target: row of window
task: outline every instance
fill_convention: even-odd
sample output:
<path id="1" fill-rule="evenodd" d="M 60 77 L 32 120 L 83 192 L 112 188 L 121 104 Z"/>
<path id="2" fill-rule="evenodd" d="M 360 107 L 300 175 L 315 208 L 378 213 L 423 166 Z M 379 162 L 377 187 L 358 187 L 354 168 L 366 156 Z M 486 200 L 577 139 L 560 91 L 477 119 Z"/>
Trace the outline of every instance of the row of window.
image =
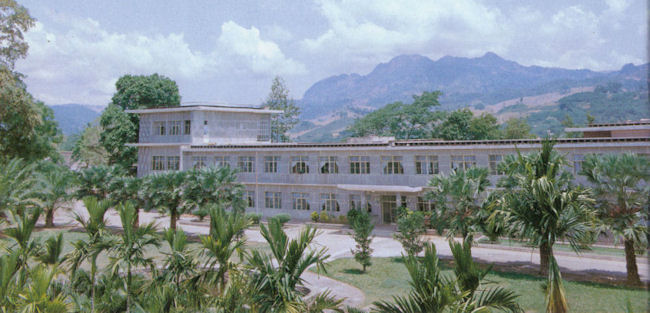
<path id="1" fill-rule="evenodd" d="M 185 121 L 177 120 L 170 121 L 154 121 L 153 126 L 154 134 L 158 136 L 170 136 L 187 135 L 191 135 L 191 120 L 183 120 Z"/>

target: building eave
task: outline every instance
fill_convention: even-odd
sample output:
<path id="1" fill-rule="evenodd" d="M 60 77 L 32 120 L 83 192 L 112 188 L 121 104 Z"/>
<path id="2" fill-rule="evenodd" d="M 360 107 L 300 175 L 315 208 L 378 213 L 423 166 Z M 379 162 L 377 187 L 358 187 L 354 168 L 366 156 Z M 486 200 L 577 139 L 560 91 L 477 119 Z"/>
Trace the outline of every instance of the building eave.
<path id="1" fill-rule="evenodd" d="M 142 114 L 167 113 L 197 111 L 218 112 L 241 113 L 268 114 L 278 114 L 284 111 L 259 108 L 237 107 L 230 107 L 208 106 L 178 106 L 180 107 L 163 108 L 137 109 L 125 110 L 126 113 Z"/>

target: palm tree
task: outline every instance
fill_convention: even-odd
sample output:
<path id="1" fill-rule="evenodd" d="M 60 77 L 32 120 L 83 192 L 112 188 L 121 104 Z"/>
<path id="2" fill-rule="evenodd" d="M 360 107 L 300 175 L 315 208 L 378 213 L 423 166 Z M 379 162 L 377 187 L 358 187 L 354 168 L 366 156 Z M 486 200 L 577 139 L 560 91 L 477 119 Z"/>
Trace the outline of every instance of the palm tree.
<path id="1" fill-rule="evenodd" d="M 512 234 L 518 237 L 527 238 L 540 248 L 540 273 L 544 274 L 548 273 L 550 259 L 553 255 L 553 246 L 556 241 L 563 239 L 568 241 L 576 253 L 583 242 L 588 241 L 594 217 L 592 206 L 593 201 L 588 190 L 570 185 L 572 177 L 570 173 L 563 169 L 566 163 L 563 157 L 556 153 L 553 149 L 554 141 L 544 140 L 542 146 L 542 151 L 524 156 L 520 154 L 516 157 L 507 157 L 502 165 L 508 175 L 501 184 L 508 189 L 501 201 L 500 213 Z"/>
<path id="2" fill-rule="evenodd" d="M 256 250 L 252 250 L 250 255 L 247 259 L 253 272 L 252 277 L 255 293 L 253 297 L 253 304 L 262 312 L 298 312 L 306 310 L 306 305 L 296 289 L 296 285 L 304 283 L 301 276 L 308 268 L 315 265 L 318 271 L 325 271 L 324 262 L 329 256 L 324 248 L 316 250 L 308 249 L 317 234 L 317 230 L 308 226 L 294 239 L 289 239 L 278 220 L 270 220 L 268 227 L 260 225 L 262 235 L 270 246 L 271 254 L 266 254 Z"/>
<path id="3" fill-rule="evenodd" d="M 583 162 L 581 174 L 587 177 L 588 181 L 594 185 L 596 194 L 600 202 L 597 211 L 598 216 L 603 225 L 613 233 L 618 239 L 623 238 L 626 258 L 627 278 L 628 282 L 632 284 L 640 284 L 635 252 L 635 246 L 640 243 L 643 245 L 647 244 L 647 226 L 644 222 L 648 220 L 647 206 L 650 189 L 650 162 L 643 156 L 632 154 L 624 154 L 620 155 L 608 155 L 604 156 L 588 155 Z"/>
<path id="4" fill-rule="evenodd" d="M 513 292 L 501 287 L 484 288 L 481 282 L 489 270 L 480 270 L 477 264 L 472 260 L 470 240 L 460 243 L 450 240 L 450 246 L 454 259 L 455 268 L 454 269 L 455 277 L 447 277 L 442 274 L 435 246 L 431 242 L 426 245 L 423 259 L 413 255 L 405 256 L 405 263 L 411 279 L 411 290 L 407 296 L 394 296 L 392 302 L 384 301 L 373 302 L 372 312 L 393 313 L 418 313 L 457 312 L 488 312 L 493 309 L 509 312 L 524 312 L 515 301 L 517 296 Z"/>
<path id="5" fill-rule="evenodd" d="M 38 313 L 42 312 L 55 313 L 64 313 L 69 311 L 71 307 L 65 296 L 58 292 L 53 292 L 51 287 L 56 276 L 60 273 L 56 267 L 50 267 L 43 265 L 39 265 L 30 271 L 30 281 L 23 287 L 23 291 L 19 295 L 19 299 L 16 306 L 17 312 L 30 313 Z"/>
<path id="6" fill-rule="evenodd" d="M 144 196 L 145 192 L 143 190 L 143 179 L 141 178 L 130 176 L 118 176 L 111 179 L 109 189 L 109 198 L 115 203 L 124 203 L 127 201 L 132 201 L 136 210 L 136 218 L 134 222 L 134 227 L 139 226 L 139 211 L 141 207 L 145 207 L 146 202 Z"/>
<path id="7" fill-rule="evenodd" d="M 95 311 L 96 274 L 97 272 L 97 259 L 100 254 L 110 248 L 114 244 L 110 234 L 106 229 L 106 223 L 105 216 L 106 212 L 110 206 L 109 200 L 98 201 L 95 197 L 85 197 L 83 201 L 88 214 L 87 219 L 76 213 L 75 219 L 84 229 L 88 237 L 88 241 L 80 240 L 72 243 L 73 249 L 66 257 L 70 265 L 70 273 L 75 274 L 83 261 L 86 260 L 90 262 L 91 270 L 90 275 L 91 291 L 91 312 Z"/>
<path id="8" fill-rule="evenodd" d="M 433 189 L 428 196 L 437 199 L 437 204 L 435 208 L 437 218 L 445 221 L 448 230 L 447 235 L 452 238 L 458 235 L 470 239 L 470 245 L 474 226 L 478 224 L 478 215 L 482 208 L 481 196 L 491 184 L 488 178 L 488 172 L 487 168 L 472 167 L 466 170 L 458 169 L 453 171 L 447 176 L 443 174 L 434 175 L 429 184 Z"/>
<path id="9" fill-rule="evenodd" d="M 5 217 L 9 211 L 17 212 L 24 208 L 36 206 L 41 204 L 36 195 L 36 184 L 38 181 L 38 176 L 34 175 L 35 168 L 35 164 L 31 163 L 27 163 L 21 159 L 15 158 L 4 162 L 0 162 L 0 216 Z"/>
<path id="10" fill-rule="evenodd" d="M 57 235 L 50 237 L 46 240 L 44 245 L 45 251 L 36 257 L 43 264 L 57 266 L 62 263 L 66 259 L 61 257 L 63 250 L 63 234 L 62 232 Z"/>
<path id="11" fill-rule="evenodd" d="M 181 214 L 185 213 L 189 206 L 185 201 L 184 192 L 187 173 L 180 171 L 171 171 L 167 172 L 148 176 L 144 186 L 147 202 L 151 208 L 163 211 L 168 213 L 170 217 L 170 229 L 176 229 L 177 221 Z"/>
<path id="12" fill-rule="evenodd" d="M 43 205 L 46 215 L 46 227 L 54 227 L 54 214 L 57 209 L 64 207 L 69 200 L 71 200 L 70 187 L 73 180 L 73 176 L 70 170 L 65 167 L 56 165 L 52 163 L 41 166 L 42 170 L 42 188 L 41 197 L 43 201 Z"/>
<path id="13" fill-rule="evenodd" d="M 153 267 L 154 263 L 153 258 L 144 256 L 146 248 L 150 246 L 159 247 L 160 243 L 155 231 L 155 225 L 151 223 L 134 228 L 133 225 L 136 215 L 135 209 L 129 201 L 126 204 L 119 204 L 118 209 L 123 231 L 111 249 L 110 266 L 114 274 L 118 275 L 122 273 L 126 275 L 125 287 L 126 295 L 126 313 L 130 312 L 132 304 L 132 272 L 134 267 L 142 266 L 149 267 L 153 272 Z"/>
<path id="14" fill-rule="evenodd" d="M 29 261 L 32 256 L 38 255 L 41 248 L 38 242 L 32 239 L 33 231 L 42 211 L 37 207 L 32 210 L 31 215 L 27 210 L 23 210 L 18 214 L 11 213 L 11 218 L 13 226 L 5 229 L 5 235 L 14 241 L 14 244 L 8 248 L 9 255 L 15 251 L 19 255 L 17 267 L 18 271 L 18 282 L 21 286 L 26 282 L 29 270 Z"/>
<path id="15" fill-rule="evenodd" d="M 107 166 L 103 165 L 83 169 L 77 173 L 77 198 L 82 199 L 86 197 L 91 196 L 101 200 L 105 200 L 109 198 L 110 188 L 112 180 L 116 177 L 125 175 L 124 171 L 119 166 Z"/>
<path id="16" fill-rule="evenodd" d="M 13 308 L 18 291 L 16 279 L 19 269 L 20 251 L 13 250 L 8 253 L 0 255 L 0 310 L 3 312 L 11 312 L 12 308 Z"/>

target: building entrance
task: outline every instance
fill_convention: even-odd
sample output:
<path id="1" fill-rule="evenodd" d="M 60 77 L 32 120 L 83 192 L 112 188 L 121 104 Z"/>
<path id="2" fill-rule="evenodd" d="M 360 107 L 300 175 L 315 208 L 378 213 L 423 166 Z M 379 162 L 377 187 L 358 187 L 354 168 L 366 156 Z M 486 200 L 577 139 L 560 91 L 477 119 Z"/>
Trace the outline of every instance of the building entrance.
<path id="1" fill-rule="evenodd" d="M 381 195 L 380 199 L 382 214 L 382 223 L 387 224 L 395 223 L 397 218 L 397 195 Z"/>

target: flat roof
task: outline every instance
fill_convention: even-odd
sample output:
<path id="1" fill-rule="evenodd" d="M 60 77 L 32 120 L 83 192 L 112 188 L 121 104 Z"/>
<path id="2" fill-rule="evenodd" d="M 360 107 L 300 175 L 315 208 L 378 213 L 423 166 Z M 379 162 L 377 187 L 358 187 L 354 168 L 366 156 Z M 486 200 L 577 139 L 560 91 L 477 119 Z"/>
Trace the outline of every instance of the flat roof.
<path id="1" fill-rule="evenodd" d="M 622 126 L 643 125 L 650 125 L 650 119 L 642 119 L 638 121 L 632 121 L 613 123 L 598 123 L 590 124 L 586 127 L 596 127 L 617 126 Z"/>
<path id="2" fill-rule="evenodd" d="M 214 105 L 181 105 L 181 106 L 135 109 L 125 110 L 126 113 L 144 114 L 177 112 L 198 111 L 223 112 L 241 112 L 248 113 L 271 114 L 278 114 L 283 112 L 280 110 L 274 110 L 263 108 L 254 107 L 236 106 Z"/>
<path id="3" fill-rule="evenodd" d="M 595 126 L 591 125 L 587 127 L 579 127 L 565 128 L 565 132 L 592 132 L 607 131 L 640 130 L 650 130 L 650 123 L 646 124 L 627 125 L 605 126 Z"/>

